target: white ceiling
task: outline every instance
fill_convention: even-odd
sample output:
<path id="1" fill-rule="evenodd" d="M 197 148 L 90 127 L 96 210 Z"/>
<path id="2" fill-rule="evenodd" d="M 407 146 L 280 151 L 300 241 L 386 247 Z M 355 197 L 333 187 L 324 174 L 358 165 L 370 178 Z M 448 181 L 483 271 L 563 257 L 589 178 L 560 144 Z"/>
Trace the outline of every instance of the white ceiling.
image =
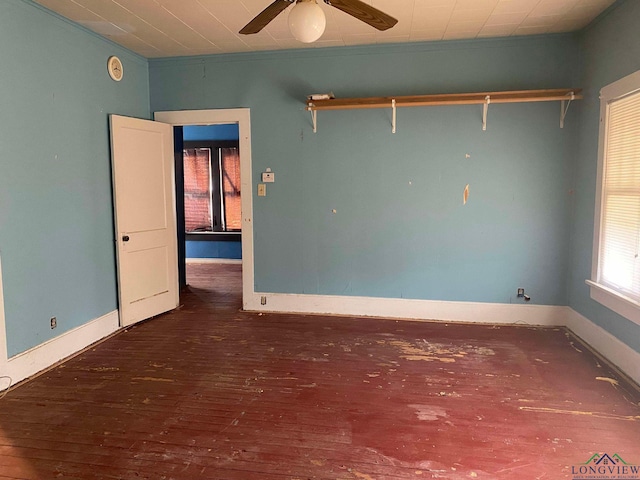
<path id="1" fill-rule="evenodd" d="M 289 9 L 282 13 L 261 32 L 254 35 L 239 35 L 238 31 L 274 0 L 33 0 L 38 3 L 148 58 L 301 48 L 334 47 L 371 44 L 513 36 L 575 31 L 585 26 L 616 0 L 363 0 L 398 19 L 398 25 L 382 33 L 319 0 L 327 16 L 327 28 L 320 41 L 309 45 L 300 43 L 292 37 L 286 21 Z"/>

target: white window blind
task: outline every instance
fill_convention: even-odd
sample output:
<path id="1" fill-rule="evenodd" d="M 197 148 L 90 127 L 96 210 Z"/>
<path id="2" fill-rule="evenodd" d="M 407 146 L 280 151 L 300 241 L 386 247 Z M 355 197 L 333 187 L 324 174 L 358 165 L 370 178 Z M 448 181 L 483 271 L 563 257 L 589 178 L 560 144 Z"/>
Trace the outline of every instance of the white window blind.
<path id="1" fill-rule="evenodd" d="M 606 118 L 606 143 L 604 149 L 604 170 L 603 174 L 600 246 L 598 268 L 598 283 L 607 286 L 640 303 L 640 108 L 640 91 L 609 102 Z"/>

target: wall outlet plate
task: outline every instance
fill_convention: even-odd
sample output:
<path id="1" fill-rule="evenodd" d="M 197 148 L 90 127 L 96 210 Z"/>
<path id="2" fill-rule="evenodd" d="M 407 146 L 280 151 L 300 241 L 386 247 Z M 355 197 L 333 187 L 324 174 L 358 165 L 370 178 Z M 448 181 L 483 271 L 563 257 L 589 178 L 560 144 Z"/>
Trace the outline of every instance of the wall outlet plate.
<path id="1" fill-rule="evenodd" d="M 525 292 L 524 288 L 518 288 L 517 291 L 517 297 L 524 297 Z"/>
<path id="2" fill-rule="evenodd" d="M 51 317 L 50 320 L 50 327 L 51 329 L 55 329 L 57 326 L 57 318 L 55 317 Z"/>

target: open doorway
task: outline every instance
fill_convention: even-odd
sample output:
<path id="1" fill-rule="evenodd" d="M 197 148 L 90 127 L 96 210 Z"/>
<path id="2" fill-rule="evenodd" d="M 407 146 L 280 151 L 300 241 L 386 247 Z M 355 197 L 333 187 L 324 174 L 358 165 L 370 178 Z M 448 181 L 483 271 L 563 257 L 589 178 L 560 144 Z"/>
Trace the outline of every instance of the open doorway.
<path id="1" fill-rule="evenodd" d="M 252 207 L 251 155 L 250 116 L 249 109 L 224 109 L 220 110 L 200 110 L 155 112 L 154 120 L 174 126 L 174 137 L 176 149 L 176 195 L 179 245 L 178 260 L 181 284 L 186 284 L 186 263 L 188 256 L 208 255 L 211 261 L 217 261 L 210 252 L 218 249 L 218 255 L 237 258 L 224 258 L 223 261 L 237 261 L 242 269 L 242 287 L 243 307 L 253 294 L 254 284 Z M 229 173 L 230 180 L 225 185 L 225 159 L 214 152 L 209 155 L 210 170 L 214 174 L 216 168 L 223 171 L 216 182 L 215 175 L 210 174 L 209 186 L 202 189 L 197 195 L 206 195 L 207 190 L 211 195 L 211 213 L 204 216 L 205 220 L 210 216 L 212 220 L 210 228 L 211 238 L 189 240 L 188 245 L 184 203 L 185 197 L 184 180 L 178 177 L 184 175 L 184 162 L 177 159 L 184 154 L 185 145 L 189 148 L 193 132 L 199 133 L 216 131 L 216 136 L 220 137 L 234 131 L 236 139 L 218 138 L 218 142 L 237 141 L 237 157 L 239 161 L 239 187 L 237 174 Z M 223 198 L 217 208 L 213 183 L 219 183 L 219 195 L 224 197 L 227 190 L 226 207 Z M 238 199 L 234 197 L 239 197 L 241 220 L 239 228 L 233 212 Z M 229 171 L 235 160 L 227 160 L 227 167 Z M 216 146 L 199 147 L 195 144 L 195 148 L 210 148 L 215 151 Z M 222 148 L 227 148 L 231 145 L 222 143 Z M 202 232 L 190 232 L 194 235 L 198 235 Z M 216 207 L 219 214 L 216 218 Z M 198 126 L 197 130 L 190 129 Z M 200 161 L 203 165 L 208 162 Z"/>
<path id="2" fill-rule="evenodd" d="M 183 197 L 185 245 L 184 249 L 187 264 L 240 264 L 242 256 L 241 176 L 240 172 L 239 127 L 237 123 L 210 125 L 190 125 L 176 128 L 175 136 L 182 134 L 182 155 L 176 154 L 176 162 L 182 162 L 182 166 L 176 165 L 176 183 L 182 182 Z M 188 274 L 194 269 L 186 269 L 185 276 L 186 284 L 193 283 Z"/>

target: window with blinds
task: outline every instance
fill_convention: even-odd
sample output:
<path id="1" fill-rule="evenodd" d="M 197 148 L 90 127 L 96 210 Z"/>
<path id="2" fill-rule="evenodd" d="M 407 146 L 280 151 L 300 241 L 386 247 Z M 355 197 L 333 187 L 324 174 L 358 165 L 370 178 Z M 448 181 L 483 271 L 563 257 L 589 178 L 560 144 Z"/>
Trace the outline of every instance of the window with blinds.
<path id="1" fill-rule="evenodd" d="M 599 143 L 597 200 L 596 204 L 593 260 L 591 280 L 586 280 L 591 289 L 591 297 L 616 312 L 635 322 L 640 324 L 640 71 L 639 71 L 601 89 L 601 109 Z"/>
<path id="2" fill-rule="evenodd" d="M 640 91 L 622 98 L 612 101 L 608 108 L 602 196 L 602 216 L 599 266 L 600 282 L 605 285 L 618 290 L 637 301 L 640 300 L 640 133 Z"/>
<path id="3" fill-rule="evenodd" d="M 185 223 L 186 233 L 226 232 L 240 232 L 242 227 L 241 216 L 240 169 L 239 149 L 237 145 L 229 147 L 222 146 L 213 141 L 193 141 L 185 143 L 183 154 Z"/>

